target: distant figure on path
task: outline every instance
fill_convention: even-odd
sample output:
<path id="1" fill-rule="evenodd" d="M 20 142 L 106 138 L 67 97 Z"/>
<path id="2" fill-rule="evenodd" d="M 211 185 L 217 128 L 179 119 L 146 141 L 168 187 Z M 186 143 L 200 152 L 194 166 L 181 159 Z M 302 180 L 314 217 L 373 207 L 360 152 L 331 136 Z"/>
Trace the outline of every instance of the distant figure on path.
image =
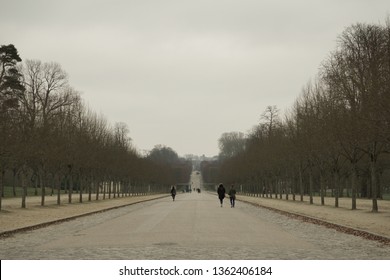
<path id="1" fill-rule="evenodd" d="M 176 191 L 176 190 L 175 186 L 172 186 L 171 191 L 170 190 L 173 201 L 175 201 Z"/>
<path id="2" fill-rule="evenodd" d="M 218 195 L 221 205 L 222 208 L 223 204 L 223 200 L 225 197 L 226 190 L 225 189 L 223 185 L 224 184 L 220 184 L 217 190 Z"/>
<path id="3" fill-rule="evenodd" d="M 230 189 L 228 195 L 229 193 L 231 207 L 233 208 L 235 207 L 236 191 L 234 187 L 234 185 L 232 185 Z"/>

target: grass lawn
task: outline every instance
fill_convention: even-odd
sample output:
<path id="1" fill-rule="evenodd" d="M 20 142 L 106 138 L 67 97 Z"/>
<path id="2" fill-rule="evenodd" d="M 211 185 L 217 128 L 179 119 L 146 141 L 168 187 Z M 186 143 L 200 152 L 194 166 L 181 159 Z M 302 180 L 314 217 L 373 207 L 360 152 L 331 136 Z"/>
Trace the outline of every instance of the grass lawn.
<path id="1" fill-rule="evenodd" d="M 16 195 L 13 194 L 13 190 L 11 186 L 5 186 L 4 189 L 4 194 L 3 198 L 20 197 L 21 197 L 23 193 L 23 189 L 20 187 L 16 187 L 15 191 L 16 193 Z M 40 196 L 41 194 L 41 188 L 37 188 L 29 187 L 27 189 L 27 196 Z M 52 190 L 51 188 L 46 188 L 46 194 L 49 195 L 51 194 Z M 57 194 L 57 190 L 55 189 L 54 188 L 54 193 Z M 65 193 L 65 191 L 61 189 L 61 193 Z"/>

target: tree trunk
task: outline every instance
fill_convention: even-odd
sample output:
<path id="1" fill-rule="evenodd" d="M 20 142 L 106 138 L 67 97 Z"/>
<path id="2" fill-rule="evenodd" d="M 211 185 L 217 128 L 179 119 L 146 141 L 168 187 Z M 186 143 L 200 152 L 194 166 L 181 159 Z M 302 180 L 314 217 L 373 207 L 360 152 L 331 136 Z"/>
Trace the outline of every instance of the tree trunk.
<path id="1" fill-rule="evenodd" d="M 277 184 L 279 193 L 279 199 L 281 199 L 282 201 L 283 196 L 282 198 L 283 194 L 283 184 L 281 180 L 277 180 Z"/>
<path id="2" fill-rule="evenodd" d="M 2 199 L 4 196 L 4 185 L 3 180 L 5 172 L 6 171 L 2 168 L 0 171 L 0 211 L 2 208 Z"/>
<path id="3" fill-rule="evenodd" d="M 93 180 L 92 178 L 87 181 L 88 189 L 88 201 L 91 201 L 92 199 L 92 194 L 93 184 Z"/>
<path id="4" fill-rule="evenodd" d="M 38 187 L 39 181 L 38 176 L 33 175 L 31 179 L 29 180 L 33 181 L 34 187 L 34 195 L 37 196 L 38 196 Z"/>
<path id="5" fill-rule="evenodd" d="M 82 183 L 83 181 L 81 177 L 82 177 L 80 173 L 77 177 L 78 178 L 77 183 L 78 181 L 79 198 L 79 203 L 82 203 L 83 201 L 83 194 Z"/>
<path id="6" fill-rule="evenodd" d="M 26 208 L 26 204 L 27 190 L 26 178 L 24 177 L 26 177 L 24 172 L 23 169 L 21 173 L 20 177 L 21 175 L 22 192 L 22 203 L 21 208 Z"/>
<path id="7" fill-rule="evenodd" d="M 41 186 L 41 206 L 44 206 L 45 204 L 45 194 L 46 196 L 45 182 L 43 174 L 43 171 L 39 171 L 39 179 Z"/>
<path id="8" fill-rule="evenodd" d="M 339 176 L 338 171 L 334 171 L 334 182 L 335 198 L 335 207 L 339 207 L 339 194 L 340 190 L 339 181 Z"/>
<path id="9" fill-rule="evenodd" d="M 106 191 L 107 183 L 105 182 L 101 183 L 103 184 L 103 200 L 107 199 L 106 198 Z"/>
<path id="10" fill-rule="evenodd" d="M 296 175 L 295 173 L 293 178 L 292 185 L 292 198 L 294 202 L 296 200 L 297 180 Z"/>
<path id="11" fill-rule="evenodd" d="M 310 167 L 309 170 L 309 190 L 310 204 L 313 204 L 313 180 L 312 171 Z"/>
<path id="12" fill-rule="evenodd" d="M 376 163 L 375 157 L 372 154 L 371 158 L 370 169 L 372 193 L 372 212 L 378 212 L 377 194 L 377 190 Z"/>
<path id="13" fill-rule="evenodd" d="M 61 203 L 61 178 L 59 174 L 56 181 L 57 187 L 57 205 L 60 205 Z"/>
<path id="14" fill-rule="evenodd" d="M 96 183 L 95 181 L 96 191 L 96 200 L 99 200 L 99 196 L 100 188 L 101 183 L 99 182 Z"/>
<path id="15" fill-rule="evenodd" d="M 356 163 L 352 163 L 351 184 L 351 189 L 352 195 L 351 193 L 352 201 L 352 210 L 356 210 L 357 209 L 356 204 L 356 197 L 357 193 L 356 189 L 357 189 L 356 183 L 357 179 L 357 172 Z"/>
<path id="16" fill-rule="evenodd" d="M 69 187 L 68 194 L 68 203 L 71 204 L 72 202 L 73 185 L 73 177 L 70 173 L 68 179 L 68 189 Z"/>
<path id="17" fill-rule="evenodd" d="M 56 185 L 55 181 L 55 177 L 54 173 L 51 177 L 51 194 L 49 195 L 53 196 L 54 194 L 55 187 Z"/>
<path id="18" fill-rule="evenodd" d="M 15 168 L 13 168 L 13 179 L 12 186 L 13 196 L 16 197 L 16 193 L 17 177 L 17 169 Z"/>
<path id="19" fill-rule="evenodd" d="M 302 167 L 300 165 L 299 170 L 299 180 L 300 196 L 300 201 L 303 201 L 304 192 L 303 179 L 302 171 Z"/>
<path id="20" fill-rule="evenodd" d="M 321 204 L 322 206 L 325 205 L 325 186 L 323 172 L 324 171 L 320 170 L 320 188 Z"/>

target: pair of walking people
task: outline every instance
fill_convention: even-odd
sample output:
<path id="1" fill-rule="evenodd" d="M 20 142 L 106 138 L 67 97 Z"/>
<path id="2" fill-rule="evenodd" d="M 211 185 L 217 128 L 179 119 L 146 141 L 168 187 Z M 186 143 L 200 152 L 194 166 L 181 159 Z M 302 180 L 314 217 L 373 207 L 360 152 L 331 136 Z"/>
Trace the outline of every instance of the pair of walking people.
<path id="1" fill-rule="evenodd" d="M 226 191 L 223 185 L 224 184 L 220 184 L 217 190 L 218 195 L 220 202 L 222 208 L 223 206 L 223 201 L 225 197 L 226 193 Z M 232 185 L 229 191 L 228 195 L 229 195 L 231 207 L 233 208 L 235 207 L 236 191 L 234 187 L 234 185 Z"/>

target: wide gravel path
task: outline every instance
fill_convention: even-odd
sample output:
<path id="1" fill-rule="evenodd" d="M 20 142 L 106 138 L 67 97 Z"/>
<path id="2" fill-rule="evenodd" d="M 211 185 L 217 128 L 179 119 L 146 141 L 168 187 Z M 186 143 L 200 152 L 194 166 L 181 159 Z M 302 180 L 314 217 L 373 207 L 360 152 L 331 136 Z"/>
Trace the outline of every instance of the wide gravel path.
<path id="1" fill-rule="evenodd" d="M 19 234 L 0 240 L 0 259 L 203 259 L 390 259 L 390 247 L 377 242 L 350 235 L 320 226 L 289 218 L 278 213 L 240 202 L 233 208 L 226 204 L 221 208 L 216 196 L 206 193 L 193 193 L 179 194 L 174 202 L 170 197 L 162 198 L 80 218 L 59 224 Z"/>

